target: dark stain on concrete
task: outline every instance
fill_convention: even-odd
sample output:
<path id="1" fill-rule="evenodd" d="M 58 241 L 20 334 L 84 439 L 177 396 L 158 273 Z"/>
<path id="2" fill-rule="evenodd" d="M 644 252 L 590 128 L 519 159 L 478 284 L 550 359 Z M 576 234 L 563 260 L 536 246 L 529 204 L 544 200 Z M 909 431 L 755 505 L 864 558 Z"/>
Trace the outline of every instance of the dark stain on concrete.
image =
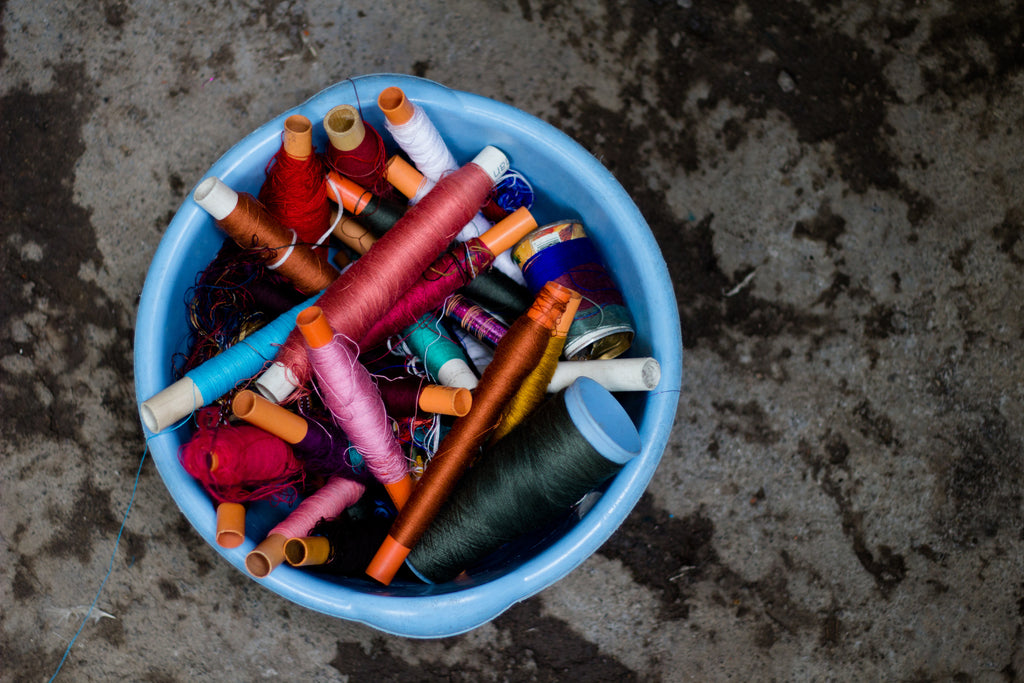
<path id="1" fill-rule="evenodd" d="M 108 25 L 116 29 L 122 29 L 127 21 L 133 18 L 134 14 L 125 2 L 112 2 L 108 0 L 103 3 L 104 17 Z"/>
<path id="2" fill-rule="evenodd" d="M 34 598 L 37 594 L 37 589 L 38 581 L 33 568 L 33 558 L 19 554 L 15 566 L 15 573 L 12 581 L 11 588 L 14 598 L 20 602 L 25 602 Z"/>
<path id="3" fill-rule="evenodd" d="M 864 399 L 856 405 L 853 412 L 854 418 L 852 423 L 861 434 L 882 446 L 891 447 L 898 444 L 895 434 L 895 426 L 891 418 L 876 411 L 868 399 Z"/>
<path id="4" fill-rule="evenodd" d="M 990 87 L 994 81 L 1002 82 L 1024 69 L 1024 23 L 1019 4 L 1015 2 L 1005 3 L 994 0 L 980 0 L 963 6 L 959 5 L 948 15 L 931 21 L 928 41 L 921 49 L 922 54 L 938 58 L 938 65 L 933 68 L 926 66 L 921 70 L 929 91 L 940 90 L 952 96 L 965 96 L 982 92 L 990 101 L 995 90 Z M 972 47 L 978 40 L 987 47 L 988 59 L 979 59 L 979 52 Z"/>
<path id="5" fill-rule="evenodd" d="M 94 534 L 115 535 L 120 527 L 120 517 L 111 511 L 110 491 L 98 488 L 91 477 L 87 477 L 80 484 L 74 500 L 67 511 L 50 510 L 53 532 L 50 539 L 43 547 L 44 551 L 60 558 L 76 557 L 83 565 L 92 558 Z"/>
<path id="6" fill-rule="evenodd" d="M 710 565 L 717 563 L 717 555 L 711 543 L 714 533 L 714 526 L 710 518 L 697 511 L 683 518 L 678 518 L 655 506 L 650 496 L 645 493 L 620 527 L 598 552 L 608 558 L 618 560 L 629 569 L 635 581 L 651 589 L 659 596 L 662 616 L 667 619 L 686 619 L 689 614 L 692 583 L 705 577 Z"/>
<path id="7" fill-rule="evenodd" d="M 439 661 L 420 661 L 410 665 L 394 654 L 383 637 L 374 637 L 367 653 L 358 642 L 337 642 L 335 657 L 328 663 L 353 683 L 396 683 L 413 680 L 470 683 L 497 675 L 499 680 L 528 680 L 543 683 L 554 683 L 572 678 L 582 671 L 587 671 L 587 679 L 603 681 L 637 681 L 637 674 L 614 658 L 601 653 L 597 647 L 574 632 L 561 620 L 541 614 L 541 604 L 535 597 L 515 605 L 493 621 L 494 626 L 507 632 L 510 645 L 490 649 L 485 660 L 485 670 L 468 665 L 454 667 Z M 456 636 L 442 641 L 452 645 L 464 636 Z"/>
<path id="8" fill-rule="evenodd" d="M 778 442 L 779 434 L 771 428 L 768 416 L 760 405 L 753 401 L 740 404 L 730 401 L 713 401 L 712 405 L 722 419 L 721 428 L 728 434 L 741 437 L 746 443 L 768 445 Z"/>
<path id="9" fill-rule="evenodd" d="M 5 173 L 0 174 L 0 222 L 4 227 L 4 238 L 0 243 L 0 290 L 7 294 L 0 299 L 0 320 L 15 320 L 32 311 L 46 311 L 48 335 L 64 341 L 63 358 L 65 376 L 84 362 L 90 346 L 81 338 L 87 324 L 117 331 L 117 338 L 105 356 L 120 373 L 130 377 L 131 328 L 121 325 L 125 313 L 98 287 L 77 277 L 83 264 L 101 271 L 103 265 L 89 211 L 73 202 L 74 164 L 86 149 L 79 131 L 93 108 L 95 99 L 83 64 L 66 63 L 55 68 L 53 91 L 32 93 L 26 85 L 16 86 L 0 99 L 0 147 L 5 153 Z M 43 359 L 34 360 L 35 375 L 26 378 L 0 370 L 0 378 L 8 391 L 0 427 L 5 438 L 22 439 L 40 436 L 78 440 L 91 452 L 93 445 L 86 442 L 78 433 L 78 406 L 63 397 L 58 376 Z M 33 359 L 40 352 L 33 341 L 18 343 L 6 336 L 0 338 L 0 355 L 25 355 Z M 47 406 L 38 400 L 39 385 L 49 388 L 54 400 Z M 39 258 L 24 257 L 21 247 L 30 243 L 36 245 Z"/>
<path id="10" fill-rule="evenodd" d="M 836 504 L 841 518 L 843 532 L 850 540 L 853 552 L 862 566 L 873 578 L 881 594 L 885 597 L 906 578 L 907 569 L 904 557 L 885 544 L 880 544 L 874 549 L 869 547 L 864 527 L 864 512 L 854 508 L 844 484 L 852 477 L 847 464 L 836 465 L 831 462 L 836 451 L 836 435 L 830 432 L 824 440 L 824 456 L 805 440 L 801 439 L 798 448 L 798 454 L 820 482 L 822 490 L 831 497 Z"/>
<path id="11" fill-rule="evenodd" d="M 973 240 L 965 239 L 959 247 L 948 255 L 951 267 L 958 273 L 963 274 L 966 260 L 970 253 L 973 246 Z"/>
<path id="12" fill-rule="evenodd" d="M 176 600 L 181 598 L 181 592 L 176 583 L 169 579 L 165 578 L 158 579 L 158 587 L 165 599 L 170 600 Z"/>
<path id="13" fill-rule="evenodd" d="M 993 227 L 991 233 L 998 243 L 999 251 L 1007 256 L 1011 263 L 1017 266 L 1024 265 L 1024 249 L 1018 248 L 1024 233 L 1024 210 L 1015 209 L 1008 212 L 1001 223 Z"/>
<path id="14" fill-rule="evenodd" d="M 981 410 L 974 414 L 964 415 L 954 431 L 955 456 L 948 470 L 946 493 L 952 506 L 951 519 L 954 538 L 957 542 L 970 545 L 984 538 L 993 538 L 1003 527 L 1015 528 L 1021 524 L 1021 477 L 1024 472 L 1019 456 L 1022 450 L 1005 418 L 997 410 Z"/>
<path id="15" fill-rule="evenodd" d="M 3 66 L 7 55 L 5 45 L 5 35 L 6 31 L 4 22 L 0 21 L 0 66 Z M 0 0 L 0 16 L 2 16 L 6 7 L 7 0 Z"/>
<path id="16" fill-rule="evenodd" d="M 36 643 L 38 639 L 19 638 L 11 634 L 5 629 L 0 629 L 0 660 L 3 664 L 3 673 L 16 681 L 39 681 L 50 680 L 53 676 L 56 666 L 55 662 L 59 661 L 61 655 L 60 651 L 51 651 Z"/>
<path id="17" fill-rule="evenodd" d="M 427 74 L 432 65 L 429 60 L 418 60 L 412 64 L 412 68 L 413 74 L 418 77 L 426 77 Z"/>
<path id="18" fill-rule="evenodd" d="M 169 526 L 163 535 L 176 538 L 173 544 L 184 548 L 188 557 L 195 566 L 195 575 L 200 578 L 208 574 L 214 566 L 210 559 L 214 552 L 203 540 L 183 515 L 179 515 L 173 524 Z"/>
<path id="19" fill-rule="evenodd" d="M 813 218 L 803 221 L 797 221 L 794 227 L 793 235 L 796 237 L 809 239 L 823 243 L 829 251 L 840 248 L 838 241 L 845 231 L 847 222 L 843 217 L 833 213 L 829 204 L 823 204 Z"/>

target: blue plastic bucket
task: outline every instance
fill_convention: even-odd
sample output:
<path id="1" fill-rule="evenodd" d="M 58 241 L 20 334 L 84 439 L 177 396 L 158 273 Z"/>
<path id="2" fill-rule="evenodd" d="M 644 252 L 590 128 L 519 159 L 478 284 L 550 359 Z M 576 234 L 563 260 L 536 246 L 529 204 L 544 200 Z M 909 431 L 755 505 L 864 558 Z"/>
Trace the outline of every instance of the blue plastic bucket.
<path id="1" fill-rule="evenodd" d="M 641 213 L 617 181 L 591 154 L 558 129 L 513 107 L 477 95 L 456 91 L 427 80 L 402 75 L 380 74 L 349 79 L 332 86 L 253 131 L 222 156 L 207 172 L 239 191 L 258 193 L 268 160 L 279 149 L 284 121 L 289 115 L 302 114 L 314 122 L 314 145 L 322 150 L 327 139 L 319 123 L 330 109 L 340 104 L 360 105 L 365 119 L 387 137 L 375 98 L 388 86 L 398 86 L 431 117 L 459 164 L 468 162 L 486 145 L 496 145 L 531 183 L 538 195 L 532 211 L 540 223 L 572 217 L 581 219 L 622 292 L 634 323 L 636 336 L 628 356 L 657 358 L 661 367 L 660 383 L 654 390 L 617 395 L 637 426 L 643 448 L 606 487 L 580 520 L 537 545 L 506 555 L 507 560 L 465 581 L 429 585 L 396 581 L 386 587 L 372 580 L 327 577 L 282 565 L 264 579 L 252 579 L 244 567 L 245 556 L 288 511 L 268 504 L 251 505 L 246 518 L 246 542 L 229 550 L 215 544 L 215 503 L 178 462 L 177 449 L 191 436 L 185 427 L 153 435 L 144 428 L 157 469 L 172 497 L 198 533 L 241 573 L 240 580 L 253 580 L 295 603 L 329 615 L 366 624 L 392 634 L 421 638 L 450 636 L 473 629 L 562 578 L 599 548 L 629 514 L 655 472 L 674 420 L 682 374 L 682 344 L 676 303 L 665 261 Z M 225 236 L 189 195 L 171 221 L 147 274 L 137 314 L 134 353 L 136 398 L 139 405 L 172 383 L 171 356 L 184 350 L 187 337 L 185 295 L 198 273 L 213 259 Z"/>

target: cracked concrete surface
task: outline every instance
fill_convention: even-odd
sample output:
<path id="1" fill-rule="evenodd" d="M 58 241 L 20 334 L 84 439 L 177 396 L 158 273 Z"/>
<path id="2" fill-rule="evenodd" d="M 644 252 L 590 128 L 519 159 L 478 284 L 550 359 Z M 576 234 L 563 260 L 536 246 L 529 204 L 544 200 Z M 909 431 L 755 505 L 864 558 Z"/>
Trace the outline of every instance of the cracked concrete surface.
<path id="1" fill-rule="evenodd" d="M 602 549 L 562 581 L 469 634 L 436 641 L 406 640 L 311 612 L 271 594 L 220 560 L 185 521 L 148 462 L 108 580 L 60 673 L 67 680 L 615 680 L 1015 680 L 1024 670 L 1024 503 L 1021 496 L 1024 228 L 1024 9 L 1019 2 L 799 1 L 388 2 L 309 5 L 289 2 L 97 2 L 78 5 L 0 1 L 0 361 L 2 485 L 0 492 L 0 679 L 23 682 L 51 677 L 106 572 L 144 446 L 131 383 L 134 313 L 148 264 L 173 212 L 207 167 L 244 134 L 334 82 L 368 72 L 410 73 L 512 104 L 563 129 L 604 162 L 636 201 L 659 241 L 673 277 L 686 348 L 683 392 L 670 444 L 644 498 Z"/>

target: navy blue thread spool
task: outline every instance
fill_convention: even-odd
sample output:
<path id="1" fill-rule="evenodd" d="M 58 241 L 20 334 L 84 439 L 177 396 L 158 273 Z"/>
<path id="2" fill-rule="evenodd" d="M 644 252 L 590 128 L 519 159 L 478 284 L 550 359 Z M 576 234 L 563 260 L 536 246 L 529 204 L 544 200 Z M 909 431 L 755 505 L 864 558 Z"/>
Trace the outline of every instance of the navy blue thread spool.
<path id="1" fill-rule="evenodd" d="M 536 293 L 549 281 L 554 281 L 580 293 L 583 297 L 567 337 L 564 354 L 568 360 L 613 359 L 629 349 L 635 334 L 630 316 L 621 293 L 606 269 L 596 248 L 584 231 L 583 223 L 573 220 L 565 220 L 547 224 L 534 230 L 516 244 L 512 251 L 512 260 L 521 268 L 528 287 Z"/>

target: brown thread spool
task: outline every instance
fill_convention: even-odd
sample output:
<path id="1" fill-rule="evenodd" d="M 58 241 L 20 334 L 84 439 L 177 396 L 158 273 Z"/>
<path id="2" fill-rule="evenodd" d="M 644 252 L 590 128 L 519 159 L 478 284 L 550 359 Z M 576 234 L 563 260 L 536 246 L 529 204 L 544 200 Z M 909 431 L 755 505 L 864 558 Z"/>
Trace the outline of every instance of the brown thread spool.
<path id="1" fill-rule="evenodd" d="M 318 256 L 309 245 L 298 242 L 296 233 L 287 229 L 261 206 L 256 199 L 247 193 L 237 193 L 216 177 L 209 177 L 199 184 L 193 194 L 195 201 L 214 218 L 218 226 L 243 248 L 266 248 L 268 267 L 278 271 L 304 293 L 313 294 L 322 290 L 337 278 L 338 272 Z"/>
<path id="2" fill-rule="evenodd" d="M 571 291 L 553 282 L 541 289 L 529 311 L 514 322 L 502 339 L 475 392 L 471 409 L 467 415 L 457 419 L 396 519 L 389 534 L 366 570 L 368 575 L 384 584 L 389 584 L 409 553 L 440 508 L 458 480 L 471 464 L 477 452 L 497 425 L 504 407 L 544 353 L 553 330 L 571 297 Z"/>

